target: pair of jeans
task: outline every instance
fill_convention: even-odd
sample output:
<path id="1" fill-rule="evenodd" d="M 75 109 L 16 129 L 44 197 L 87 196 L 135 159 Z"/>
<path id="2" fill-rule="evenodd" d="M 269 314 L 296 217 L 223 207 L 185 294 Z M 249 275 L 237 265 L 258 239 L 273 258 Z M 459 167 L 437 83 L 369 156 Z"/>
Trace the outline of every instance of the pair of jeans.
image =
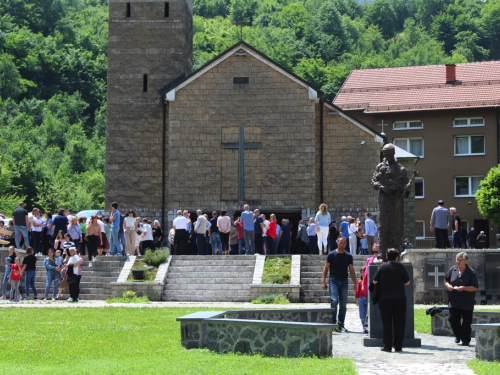
<path id="1" fill-rule="evenodd" d="M 11 280 L 10 298 L 11 300 L 15 300 L 20 298 L 20 294 L 19 290 L 20 280 Z"/>
<path id="2" fill-rule="evenodd" d="M 243 249 L 245 246 L 245 240 L 243 237 L 242 239 L 238 238 L 238 251 L 239 255 L 243 255 Z"/>
<path id="3" fill-rule="evenodd" d="M 209 255 L 205 253 L 205 243 L 206 241 L 205 236 L 204 234 L 196 233 L 196 243 L 198 254 L 199 255 Z"/>
<path id="4" fill-rule="evenodd" d="M 332 323 L 338 325 L 344 327 L 344 323 L 346 314 L 346 309 L 348 294 L 348 279 L 342 280 L 330 277 L 329 282 L 330 295 L 332 312 Z M 337 307 L 340 303 L 340 306 L 338 310 L 338 320 L 337 317 Z"/>
<path id="5" fill-rule="evenodd" d="M 28 234 L 28 228 L 25 226 L 15 225 L 15 236 L 16 248 L 19 249 L 20 247 L 20 235 L 22 235 L 24 240 L 25 247 L 26 247 L 30 246 Z"/>
<path id="6" fill-rule="evenodd" d="M 254 230 L 244 230 L 244 237 L 245 241 L 246 255 L 251 255 L 255 254 L 255 234 Z"/>
<path id="7" fill-rule="evenodd" d="M 285 254 L 290 254 L 290 239 L 285 239 L 282 237 L 279 241 L 278 249 L 277 253 L 280 254 L 287 255 Z"/>
<path id="8" fill-rule="evenodd" d="M 125 253 L 126 247 L 126 243 L 124 230 L 120 230 L 118 234 L 119 242 L 119 246 L 120 252 L 122 255 L 126 255 L 126 251 Z"/>
<path id="9" fill-rule="evenodd" d="M 367 297 L 359 297 L 358 300 L 359 310 L 359 314 L 362 327 L 364 330 L 368 325 L 367 317 L 368 305 L 368 301 Z"/>
<path id="10" fill-rule="evenodd" d="M 10 265 L 6 265 L 5 270 L 4 276 L 2 284 L 2 295 L 6 295 L 7 290 L 7 286 L 10 274 Z"/>
<path id="11" fill-rule="evenodd" d="M 42 247 L 41 236 L 42 238 L 41 232 L 32 231 L 33 245 L 34 249 L 34 253 L 37 254 L 42 252 Z"/>
<path id="12" fill-rule="evenodd" d="M 35 298 L 36 296 L 37 298 L 38 294 L 35 284 L 36 271 L 34 270 L 27 270 L 29 271 L 25 271 L 25 293 L 26 297 L 29 297 L 29 288 L 31 287 L 33 291 Z"/>
<path id="13" fill-rule="evenodd" d="M 211 233 L 210 237 L 211 239 L 211 243 L 212 255 L 216 255 L 216 249 L 217 247 L 220 254 L 221 256 L 222 254 L 222 244 L 219 232 L 213 232 L 215 233 Z"/>
<path id="14" fill-rule="evenodd" d="M 112 227 L 110 233 L 110 249 L 109 253 L 113 255 L 116 255 L 121 253 L 118 234 L 119 230 L 119 227 Z"/>
<path id="15" fill-rule="evenodd" d="M 53 282 L 54 285 L 53 288 L 53 295 L 54 299 L 57 295 L 59 282 L 59 273 L 55 271 L 51 270 L 47 270 L 46 279 L 45 293 L 44 294 L 45 298 L 48 298 L 50 288 Z"/>

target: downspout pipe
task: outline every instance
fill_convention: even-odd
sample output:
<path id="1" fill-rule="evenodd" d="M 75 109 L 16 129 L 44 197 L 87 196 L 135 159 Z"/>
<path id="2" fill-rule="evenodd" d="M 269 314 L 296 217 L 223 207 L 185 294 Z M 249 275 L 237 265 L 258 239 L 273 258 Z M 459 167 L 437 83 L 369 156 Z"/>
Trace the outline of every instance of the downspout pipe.
<path id="1" fill-rule="evenodd" d="M 320 204 L 324 202 L 324 139 L 323 141 L 324 135 L 324 104 L 323 106 L 324 100 L 321 96 L 319 100 L 320 110 L 320 136 L 319 134 L 320 142 L 320 197 Z"/>
<path id="2" fill-rule="evenodd" d="M 165 162 L 166 154 L 166 150 L 165 146 L 166 138 L 166 114 L 168 106 L 168 102 L 163 100 L 163 113 L 162 136 L 162 140 L 161 144 L 162 158 L 161 166 L 162 172 L 162 180 L 161 187 L 162 185 L 161 200 L 161 225 L 163 230 L 166 231 L 165 222 L 165 199 L 166 177 L 165 173 L 166 165 L 166 160 Z"/>

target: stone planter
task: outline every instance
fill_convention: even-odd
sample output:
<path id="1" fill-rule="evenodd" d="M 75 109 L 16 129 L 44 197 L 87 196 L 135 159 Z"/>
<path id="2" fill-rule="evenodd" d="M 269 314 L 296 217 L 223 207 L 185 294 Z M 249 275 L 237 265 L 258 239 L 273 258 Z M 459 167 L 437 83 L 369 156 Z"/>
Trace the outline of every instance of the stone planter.
<path id="1" fill-rule="evenodd" d="M 283 294 L 290 302 L 295 303 L 300 303 L 300 285 L 280 284 L 259 284 L 257 285 L 251 285 L 251 299 L 253 300 L 257 298 L 261 295 L 278 294 Z"/>

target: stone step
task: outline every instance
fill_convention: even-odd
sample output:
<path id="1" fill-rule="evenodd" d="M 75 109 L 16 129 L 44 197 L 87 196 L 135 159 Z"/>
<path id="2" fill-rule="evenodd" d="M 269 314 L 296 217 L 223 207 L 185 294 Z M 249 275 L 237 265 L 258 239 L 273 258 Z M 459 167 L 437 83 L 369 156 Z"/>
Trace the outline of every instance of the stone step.
<path id="1" fill-rule="evenodd" d="M 191 302 L 214 302 L 214 297 L 196 296 L 179 296 L 181 297 L 165 295 L 163 297 L 163 301 L 168 301 Z M 224 301 L 229 302 L 249 302 L 251 296 L 228 296 L 224 298 Z"/>
<path id="2" fill-rule="evenodd" d="M 248 278 L 241 279 L 232 277 L 227 278 L 210 278 L 202 279 L 196 280 L 198 279 L 184 278 L 167 278 L 166 285 L 174 285 L 178 286 L 187 285 L 195 285 L 202 289 L 203 289 L 203 285 L 213 285 L 217 286 L 227 284 L 234 284 L 243 286 L 252 284 L 252 280 Z"/>
<path id="3" fill-rule="evenodd" d="M 326 303 L 330 304 L 330 298 L 328 297 L 301 297 L 301 302 L 306 303 Z M 356 303 L 356 301 L 354 297 L 348 297 L 348 299 L 347 303 Z"/>
<path id="4" fill-rule="evenodd" d="M 107 277 L 87 276 L 82 276 L 81 282 L 94 282 L 105 283 L 116 282 L 118 277 L 119 276 L 113 277 Z M 35 279 L 35 283 L 45 283 L 46 279 L 45 275 L 43 276 L 37 276 Z"/>
<path id="5" fill-rule="evenodd" d="M 247 259 L 247 260 L 251 259 L 255 259 L 255 256 L 237 255 L 227 255 L 221 256 L 205 255 L 201 256 L 197 255 L 173 255 L 172 258 L 173 261 L 178 260 L 186 260 L 200 262 L 198 261 L 213 259 L 217 258 L 218 259 L 228 260 Z"/>
<path id="6" fill-rule="evenodd" d="M 186 267 L 195 264 L 199 266 L 232 266 L 236 267 L 240 266 L 248 266 L 250 267 L 255 265 L 255 259 L 249 260 L 225 260 L 210 259 L 206 260 L 200 260 L 199 262 L 195 262 L 191 260 L 172 260 L 171 266 L 182 266 Z"/>
<path id="7" fill-rule="evenodd" d="M 207 269 L 211 271 L 218 270 L 236 271 L 245 270 L 254 270 L 256 264 L 248 265 L 244 265 L 222 264 L 218 264 L 216 265 L 204 265 L 202 269 Z M 169 270 L 189 271 L 193 273 L 193 264 L 185 264 L 173 263 L 169 266 Z"/>
<path id="8" fill-rule="evenodd" d="M 205 279 L 214 278 L 236 278 L 253 277 L 253 270 L 249 271 L 245 271 L 239 272 L 235 271 L 229 272 L 222 271 L 198 272 L 188 272 L 184 271 L 180 272 L 173 270 L 169 270 L 167 277 L 168 279 L 181 277 L 188 278 L 197 279 L 201 278 Z"/>
<path id="9" fill-rule="evenodd" d="M 222 284 L 218 283 L 204 284 L 186 284 L 182 285 L 176 284 L 171 284 L 167 283 L 164 288 L 164 291 L 185 291 L 183 292 L 194 290 L 199 290 L 203 287 L 205 291 L 212 290 L 240 290 L 245 291 L 250 290 L 250 284 Z"/>
<path id="10" fill-rule="evenodd" d="M 107 289 L 103 288 L 97 288 L 85 287 L 87 286 L 81 284 L 80 287 L 80 294 L 92 296 L 93 295 L 111 295 L 112 291 L 111 288 Z"/>
<path id="11" fill-rule="evenodd" d="M 163 294 L 170 298 L 195 297 L 213 297 L 211 298 L 217 297 L 221 298 L 232 297 L 236 297 L 247 298 L 247 301 L 250 297 L 250 291 L 245 291 L 233 290 L 235 291 L 227 290 L 215 290 L 211 291 L 197 290 L 190 291 L 188 295 L 182 291 L 168 290 Z"/>

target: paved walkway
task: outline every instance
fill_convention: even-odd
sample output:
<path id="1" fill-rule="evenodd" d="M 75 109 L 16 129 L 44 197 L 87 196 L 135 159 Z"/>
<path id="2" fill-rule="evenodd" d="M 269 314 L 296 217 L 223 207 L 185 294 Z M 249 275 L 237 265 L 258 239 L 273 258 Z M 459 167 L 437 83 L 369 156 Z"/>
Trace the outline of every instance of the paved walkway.
<path id="1" fill-rule="evenodd" d="M 422 348 L 404 348 L 402 353 L 391 353 L 381 352 L 379 347 L 364 347 L 362 343 L 363 337 L 367 336 L 362 333 L 361 324 L 355 310 L 348 310 L 346 318 L 346 328 L 350 330 L 349 333 L 333 333 L 333 350 L 334 356 L 347 357 L 354 360 L 358 368 L 358 375 L 376 375 L 380 374 L 397 375 L 409 374 L 414 375 L 454 374 L 467 375 L 475 374 L 465 363 L 475 358 L 475 339 L 471 340 L 471 346 L 463 347 L 455 344 L 453 337 L 434 336 L 426 334 L 416 334 L 416 337 L 421 338 Z"/>
<path id="2" fill-rule="evenodd" d="M 362 340 L 364 335 L 360 326 L 358 310 L 354 304 L 348 304 L 348 308 L 345 327 L 349 329 L 349 333 L 333 333 L 333 352 L 335 357 L 347 357 L 354 360 L 358 368 L 358 375 L 376 375 L 380 374 L 389 375 L 421 375 L 450 374 L 471 375 L 475 374 L 465 363 L 475 358 L 475 342 L 473 338 L 470 347 L 462 347 L 455 344 L 453 337 L 445 337 L 420 334 L 415 335 L 422 340 L 422 348 L 404 348 L 402 353 L 390 353 L 382 352 L 376 347 L 363 347 Z M 62 301 L 53 302 L 33 301 L 24 301 L 17 303 L 11 303 L 7 301 L 0 301 L 0 308 L 75 308 L 118 307 L 137 308 L 200 307 L 224 309 L 234 308 L 239 309 L 298 308 L 328 308 L 330 304 L 300 304 L 278 305 L 257 305 L 249 303 L 202 303 L 180 302 L 155 302 L 142 304 L 108 304 L 103 301 L 82 301 L 78 303 L 69 303 Z M 481 309 L 498 309 L 498 306 L 481 306 Z M 415 308 L 425 309 L 430 306 L 416 304 Z"/>

